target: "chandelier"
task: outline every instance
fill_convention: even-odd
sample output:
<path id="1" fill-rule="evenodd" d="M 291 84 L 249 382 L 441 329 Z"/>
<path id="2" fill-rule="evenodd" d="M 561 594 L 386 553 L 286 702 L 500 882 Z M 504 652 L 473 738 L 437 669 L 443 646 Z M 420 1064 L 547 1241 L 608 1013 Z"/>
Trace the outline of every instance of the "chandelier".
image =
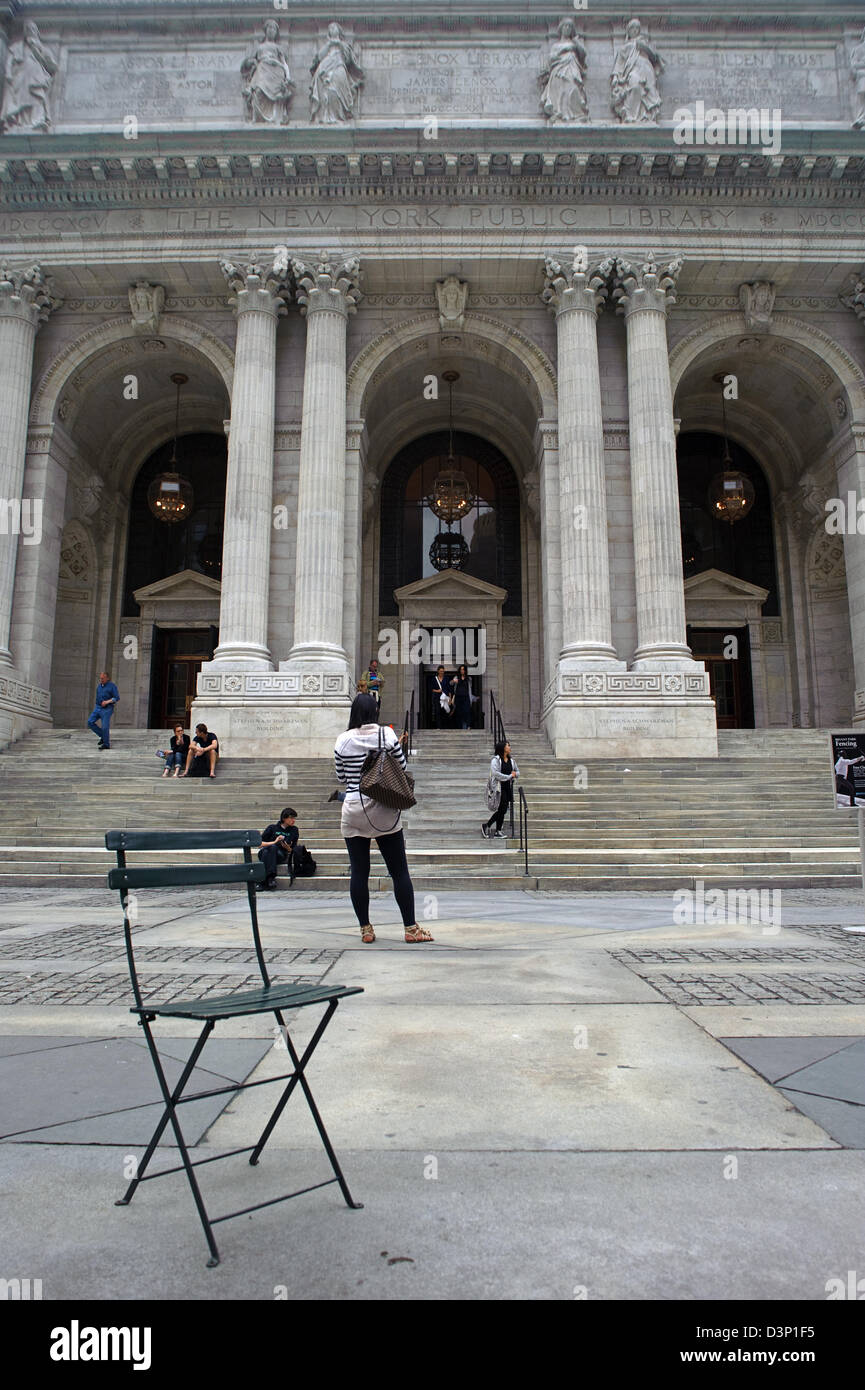
<path id="1" fill-rule="evenodd" d="M 725 398 L 722 392 L 722 404 L 724 439 L 724 450 L 721 461 L 722 471 L 714 476 L 709 484 L 708 499 L 711 513 L 714 518 L 732 525 L 744 518 L 750 511 L 755 499 L 755 490 L 749 477 L 741 470 L 735 470 L 730 452 L 726 422 Z"/>
<path id="2" fill-rule="evenodd" d="M 449 526 L 466 516 L 473 506 L 473 499 L 471 485 L 466 475 L 457 468 L 453 450 L 453 383 L 460 378 L 457 371 L 445 371 L 442 377 L 449 385 L 449 445 L 446 465 L 434 480 L 429 505 L 434 514 Z"/>
<path id="3" fill-rule="evenodd" d="M 429 554 L 430 561 L 435 569 L 440 572 L 447 569 L 459 570 L 469 552 L 469 548 L 463 536 L 458 532 L 449 531 L 439 533 L 434 539 L 430 547 Z"/>
<path id="4" fill-rule="evenodd" d="M 191 484 L 177 472 L 177 439 L 179 427 L 180 395 L 181 388 L 188 382 L 188 377 L 181 373 L 174 373 L 170 379 L 177 389 L 175 424 L 172 454 L 167 470 L 155 477 L 148 488 L 147 501 L 151 512 L 159 520 L 171 525 L 187 519 L 192 511 L 194 494 Z"/>

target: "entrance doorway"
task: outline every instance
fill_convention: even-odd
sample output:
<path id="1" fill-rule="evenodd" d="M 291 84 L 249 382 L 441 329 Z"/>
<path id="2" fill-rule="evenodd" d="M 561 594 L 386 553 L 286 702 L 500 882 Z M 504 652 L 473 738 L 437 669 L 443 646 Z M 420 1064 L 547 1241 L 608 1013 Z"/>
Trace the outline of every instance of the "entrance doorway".
<path id="1" fill-rule="evenodd" d="M 717 725 L 718 729 L 754 728 L 754 716 L 749 633 L 747 626 L 716 629 L 689 627 L 687 631 L 687 640 L 695 659 L 703 661 L 709 674 L 710 692 L 715 701 Z"/>
<path id="2" fill-rule="evenodd" d="M 439 697 L 432 693 L 438 664 L 444 664 L 446 681 L 454 676 L 459 663 L 449 662 L 445 655 L 441 663 L 435 661 L 419 667 L 419 688 L 416 687 L 416 707 L 418 711 L 418 727 L 422 729 L 460 728 L 451 712 L 440 726 L 438 717 Z M 477 729 L 484 728 L 484 708 L 485 686 L 484 677 L 469 667 L 472 694 L 477 698 L 473 701 L 470 728 Z M 475 633 L 471 630 L 468 639 L 471 643 L 475 639 Z"/>
<path id="3" fill-rule="evenodd" d="M 180 629 L 167 629 L 159 627 L 154 628 L 152 697 L 149 722 L 151 727 L 166 729 L 179 722 L 188 728 L 190 707 L 195 697 L 197 678 L 203 662 L 212 660 L 214 650 L 218 643 L 218 629 L 209 626 L 204 628 Z"/>

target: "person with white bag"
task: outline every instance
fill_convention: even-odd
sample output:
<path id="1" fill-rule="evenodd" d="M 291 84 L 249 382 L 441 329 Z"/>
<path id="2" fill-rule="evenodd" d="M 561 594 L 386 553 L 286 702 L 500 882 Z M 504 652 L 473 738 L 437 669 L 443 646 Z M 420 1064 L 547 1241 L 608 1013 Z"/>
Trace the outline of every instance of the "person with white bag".
<path id="1" fill-rule="evenodd" d="M 513 800 L 515 780 L 519 775 L 519 769 L 511 754 L 511 748 L 508 742 L 498 742 L 495 746 L 495 753 L 490 765 L 490 775 L 488 783 L 488 805 L 492 805 L 494 789 L 496 782 L 500 789 L 498 804 L 488 821 L 482 824 L 481 831 L 484 838 L 505 838 L 501 829 L 505 815 Z M 495 829 L 490 829 L 495 821 Z"/>
<path id="2" fill-rule="evenodd" d="M 415 921 L 414 891 L 408 868 L 400 813 L 361 793 L 360 785 L 367 756 L 384 747 L 405 772 L 407 766 L 404 748 L 405 733 L 398 739 L 391 727 L 378 725 L 378 704 L 372 694 L 358 694 L 352 703 L 348 728 L 337 740 L 334 752 L 336 779 L 346 790 L 341 817 L 341 833 L 345 841 L 351 866 L 350 896 L 360 927 L 363 944 L 371 944 L 377 938 L 369 920 L 370 841 L 374 837 L 392 881 L 394 896 L 402 916 L 406 943 L 432 942 L 435 938 Z"/>

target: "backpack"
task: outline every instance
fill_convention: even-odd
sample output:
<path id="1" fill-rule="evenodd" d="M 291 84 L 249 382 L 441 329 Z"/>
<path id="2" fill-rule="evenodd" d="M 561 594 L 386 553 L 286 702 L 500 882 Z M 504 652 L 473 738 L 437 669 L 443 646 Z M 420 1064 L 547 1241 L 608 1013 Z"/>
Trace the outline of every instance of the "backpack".
<path id="1" fill-rule="evenodd" d="M 291 869 L 292 877 L 306 877 L 315 875 L 317 864 L 304 844 L 299 845 L 293 850 Z"/>
<path id="2" fill-rule="evenodd" d="M 487 806 L 490 811 L 494 812 L 498 810 L 500 804 L 502 792 L 502 783 L 491 773 L 486 783 L 485 793 Z"/>

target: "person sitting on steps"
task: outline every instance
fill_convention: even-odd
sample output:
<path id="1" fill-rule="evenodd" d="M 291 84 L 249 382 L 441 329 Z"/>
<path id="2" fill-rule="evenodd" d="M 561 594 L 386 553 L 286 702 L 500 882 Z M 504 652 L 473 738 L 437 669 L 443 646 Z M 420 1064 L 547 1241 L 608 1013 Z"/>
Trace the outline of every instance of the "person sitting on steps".
<path id="1" fill-rule="evenodd" d="M 205 724 L 201 723 L 196 726 L 195 736 L 189 749 L 185 770 L 179 776 L 204 776 L 209 763 L 209 778 L 215 778 L 215 769 L 219 754 L 219 746 L 217 736 L 212 732 L 208 731 Z"/>
<path id="2" fill-rule="evenodd" d="M 290 887 L 294 880 L 293 865 L 293 852 L 299 838 L 299 831 L 295 823 L 297 814 L 293 808 L 287 807 L 282 810 L 278 823 L 269 824 L 262 833 L 262 842 L 257 857 L 264 863 L 266 871 L 266 883 L 256 885 L 258 891 L 277 891 L 277 863 L 289 861 Z"/>

